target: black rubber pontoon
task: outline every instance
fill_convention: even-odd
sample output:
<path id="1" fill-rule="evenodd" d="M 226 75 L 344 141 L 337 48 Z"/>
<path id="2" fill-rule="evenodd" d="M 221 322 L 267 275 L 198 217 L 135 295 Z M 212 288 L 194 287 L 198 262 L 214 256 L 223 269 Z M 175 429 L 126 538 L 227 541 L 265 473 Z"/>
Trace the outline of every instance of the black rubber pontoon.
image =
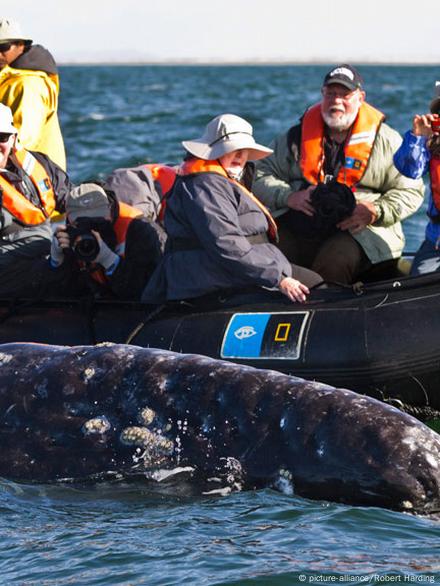
<path id="1" fill-rule="evenodd" d="M 406 277 L 365 285 L 361 289 L 344 288 L 313 291 L 307 303 L 299 305 L 282 300 L 275 303 L 248 303 L 244 305 L 234 305 L 234 297 L 222 303 L 199 307 L 195 304 L 177 303 L 164 308 L 158 313 L 143 304 L 98 300 L 54 300 L 36 301 L 20 300 L 0 302 L 0 342 L 26 341 L 65 345 L 95 344 L 101 342 L 130 343 L 141 346 L 156 347 L 186 353 L 197 353 L 263 368 L 268 368 L 354 390 L 385 400 L 392 399 L 423 409 L 440 410 L 440 273 L 416 277 Z"/>

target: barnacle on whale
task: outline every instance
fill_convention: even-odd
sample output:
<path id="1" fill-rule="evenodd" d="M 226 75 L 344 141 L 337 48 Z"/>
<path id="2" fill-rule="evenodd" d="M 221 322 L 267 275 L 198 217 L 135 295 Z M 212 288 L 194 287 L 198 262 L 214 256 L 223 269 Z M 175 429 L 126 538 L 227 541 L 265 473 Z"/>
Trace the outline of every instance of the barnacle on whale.
<path id="1" fill-rule="evenodd" d="M 146 426 L 150 425 L 153 421 L 155 417 L 155 413 L 152 409 L 148 407 L 143 407 L 145 408 L 141 409 L 138 415 L 138 419 L 139 421 L 142 425 Z"/>
<path id="2" fill-rule="evenodd" d="M 87 435 L 92 434 L 103 434 L 111 429 L 111 425 L 109 421 L 106 416 L 100 416 L 90 419 L 83 424 L 82 428 L 83 432 Z"/>
<path id="3" fill-rule="evenodd" d="M 120 438 L 121 442 L 127 445 L 146 448 L 150 450 L 154 450 L 160 453 L 169 454 L 173 451 L 174 446 L 173 442 L 162 436 L 152 432 L 144 427 L 133 426 L 125 428 L 121 433 Z"/>

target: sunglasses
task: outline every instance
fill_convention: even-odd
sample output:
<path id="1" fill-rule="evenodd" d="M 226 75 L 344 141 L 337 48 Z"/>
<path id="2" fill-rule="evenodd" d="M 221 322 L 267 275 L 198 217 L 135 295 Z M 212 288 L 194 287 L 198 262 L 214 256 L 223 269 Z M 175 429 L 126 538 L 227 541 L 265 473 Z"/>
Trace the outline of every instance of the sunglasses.
<path id="1" fill-rule="evenodd" d="M 9 51 L 10 49 L 10 48 L 15 44 L 11 42 L 7 42 L 5 43 L 0 43 L 0 53 L 4 53 Z"/>
<path id="2" fill-rule="evenodd" d="M 0 133 L 0 143 L 5 143 L 9 140 L 12 135 L 12 133 Z"/>

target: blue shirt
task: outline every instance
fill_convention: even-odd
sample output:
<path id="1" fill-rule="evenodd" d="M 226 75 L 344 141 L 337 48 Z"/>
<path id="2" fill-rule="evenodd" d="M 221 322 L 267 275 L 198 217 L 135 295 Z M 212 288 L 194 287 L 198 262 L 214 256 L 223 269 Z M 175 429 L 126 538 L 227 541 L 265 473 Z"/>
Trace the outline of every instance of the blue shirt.
<path id="1" fill-rule="evenodd" d="M 414 179 L 418 179 L 428 172 L 431 158 L 431 154 L 427 146 L 427 137 L 414 135 L 411 131 L 407 131 L 404 136 L 403 141 L 399 149 L 394 155 L 394 163 L 399 172 L 408 177 Z M 434 204 L 431 189 L 429 189 L 428 217 L 430 216 L 430 221 L 427 225 L 424 237 L 435 245 L 440 239 L 440 223 L 434 223 L 431 219 L 433 217 L 439 216 L 440 214 Z"/>

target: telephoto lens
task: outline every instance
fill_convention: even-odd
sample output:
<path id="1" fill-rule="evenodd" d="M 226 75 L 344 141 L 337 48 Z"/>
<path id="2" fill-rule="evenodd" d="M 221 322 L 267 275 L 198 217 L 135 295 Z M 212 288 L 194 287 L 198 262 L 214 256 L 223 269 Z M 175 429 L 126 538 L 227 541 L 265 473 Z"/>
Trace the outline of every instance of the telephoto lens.
<path id="1" fill-rule="evenodd" d="M 87 219 L 82 219 L 76 223 L 68 224 L 66 227 L 70 240 L 71 245 L 70 249 L 79 261 L 92 262 L 98 254 L 100 249 L 99 242 L 92 232 L 92 223 Z"/>
<path id="2" fill-rule="evenodd" d="M 96 238 L 92 233 L 80 235 L 72 246 L 72 250 L 73 250 L 78 259 L 88 262 L 94 261 L 99 252 L 99 244 Z"/>

